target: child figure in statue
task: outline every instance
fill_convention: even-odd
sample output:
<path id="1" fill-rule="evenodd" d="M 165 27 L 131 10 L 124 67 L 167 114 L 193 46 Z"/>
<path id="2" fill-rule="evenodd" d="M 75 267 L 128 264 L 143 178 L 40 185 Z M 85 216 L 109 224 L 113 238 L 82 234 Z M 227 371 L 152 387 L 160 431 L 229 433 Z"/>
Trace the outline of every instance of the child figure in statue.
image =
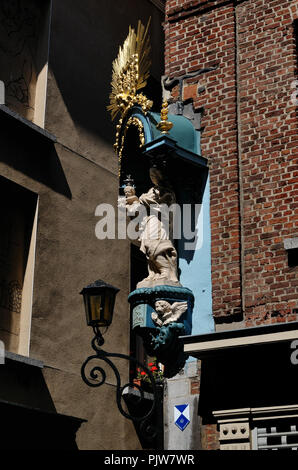
<path id="1" fill-rule="evenodd" d="M 126 185 L 124 189 L 124 192 L 127 206 L 128 205 L 133 205 L 133 204 L 138 202 L 139 200 L 135 193 L 135 189 L 134 187 L 130 185 Z"/>

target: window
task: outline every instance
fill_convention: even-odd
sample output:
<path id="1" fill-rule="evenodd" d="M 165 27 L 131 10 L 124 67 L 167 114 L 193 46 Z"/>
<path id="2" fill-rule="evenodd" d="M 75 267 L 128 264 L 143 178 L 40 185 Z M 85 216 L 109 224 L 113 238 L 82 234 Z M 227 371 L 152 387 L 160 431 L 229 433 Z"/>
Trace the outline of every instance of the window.
<path id="1" fill-rule="evenodd" d="M 298 237 L 293 237 L 295 238 L 285 239 L 284 242 L 284 247 L 288 254 L 288 263 L 289 267 L 293 267 L 297 266 L 298 256 Z"/>
<path id="2" fill-rule="evenodd" d="M 44 119 L 46 91 L 48 51 L 50 4 L 49 0 L 1 0 L 0 5 L 0 80 L 4 82 L 6 105 L 24 117 L 44 128 Z"/>
<path id="3" fill-rule="evenodd" d="M 36 228 L 37 196 L 33 193 L 0 176 L 1 223 L 0 240 L 0 339 L 4 342 L 6 350 L 24 355 L 29 355 L 29 343 L 31 319 L 32 298 Z"/>

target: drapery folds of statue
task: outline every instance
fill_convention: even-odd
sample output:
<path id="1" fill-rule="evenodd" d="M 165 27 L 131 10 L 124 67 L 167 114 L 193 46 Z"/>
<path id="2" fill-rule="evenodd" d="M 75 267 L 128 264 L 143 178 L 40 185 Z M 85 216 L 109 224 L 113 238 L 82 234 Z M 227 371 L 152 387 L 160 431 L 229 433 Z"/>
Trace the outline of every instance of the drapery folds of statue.
<path id="1" fill-rule="evenodd" d="M 180 285 L 177 272 L 177 252 L 173 244 L 171 237 L 171 212 L 163 210 L 163 207 L 169 207 L 177 201 L 173 190 L 159 169 L 155 168 L 150 168 L 150 178 L 154 186 L 149 189 L 147 193 L 143 193 L 139 198 L 136 197 L 132 186 L 128 186 L 124 189 L 128 211 L 128 215 L 130 215 L 129 208 L 133 208 L 134 214 L 138 204 L 146 208 L 146 214 L 141 221 L 139 229 L 140 233 L 139 239 L 140 245 L 140 250 L 146 255 L 149 275 L 144 280 L 139 283 L 137 287 L 149 287 L 162 284 L 175 285 Z"/>

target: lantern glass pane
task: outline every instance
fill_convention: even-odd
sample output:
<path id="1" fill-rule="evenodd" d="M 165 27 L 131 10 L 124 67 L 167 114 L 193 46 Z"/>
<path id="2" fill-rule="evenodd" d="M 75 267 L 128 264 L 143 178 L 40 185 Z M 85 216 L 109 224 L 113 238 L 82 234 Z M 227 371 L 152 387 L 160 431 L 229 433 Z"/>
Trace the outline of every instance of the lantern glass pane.
<path id="1" fill-rule="evenodd" d="M 102 308 L 102 296 L 100 295 L 90 295 L 89 299 L 90 305 L 90 321 L 93 323 L 101 323 L 102 319 L 102 311 L 101 306 Z"/>
<path id="2" fill-rule="evenodd" d="M 88 325 L 90 326 L 92 323 L 92 317 L 91 312 L 89 299 L 90 299 L 89 295 L 86 295 L 86 293 L 83 297 L 84 301 L 85 309 L 87 324 Z"/>
<path id="3" fill-rule="evenodd" d="M 108 326 L 109 325 L 110 325 L 112 320 L 113 310 L 114 293 L 112 292 L 107 292 L 105 297 L 104 314 L 104 318 Z"/>

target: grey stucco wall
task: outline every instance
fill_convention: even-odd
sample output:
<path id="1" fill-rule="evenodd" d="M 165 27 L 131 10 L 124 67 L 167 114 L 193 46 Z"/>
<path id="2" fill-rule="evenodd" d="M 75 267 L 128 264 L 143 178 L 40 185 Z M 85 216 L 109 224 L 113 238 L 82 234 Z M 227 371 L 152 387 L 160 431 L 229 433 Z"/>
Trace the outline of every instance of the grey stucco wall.
<path id="1" fill-rule="evenodd" d="M 120 415 L 115 402 L 115 379 L 108 374 L 107 385 L 96 391 L 90 389 L 82 381 L 80 374 L 81 363 L 92 353 L 90 342 L 93 332 L 86 327 L 82 297 L 78 294 L 83 286 L 98 278 L 102 278 L 121 289 L 116 303 L 113 323 L 105 337 L 108 350 L 129 354 L 129 311 L 126 299 L 129 291 L 129 249 L 126 241 L 97 240 L 95 233 L 96 219 L 94 215 L 96 205 L 103 201 L 115 204 L 118 182 L 115 175 L 57 144 L 48 152 L 33 152 L 34 140 L 18 135 L 20 140 L 2 142 L 2 155 L 0 163 L 0 174 L 14 182 L 38 194 L 39 205 L 30 348 L 30 357 L 44 361 L 45 367 L 43 371 L 46 385 L 56 411 L 89 420 L 78 431 L 78 442 L 81 448 L 138 448 L 139 444 L 131 423 Z M 128 363 L 118 363 L 121 374 L 125 381 L 128 374 Z M 32 399 L 32 406 L 39 406 L 38 389 Z M 103 419 L 106 429 L 102 430 Z M 13 395 L 7 393 L 7 399 Z"/>
<path id="2" fill-rule="evenodd" d="M 174 377 L 166 380 L 164 395 L 164 450 L 198 450 L 200 447 L 200 419 L 198 415 L 198 405 L 199 395 L 191 393 L 191 378 L 198 376 L 197 365 L 197 361 L 187 363 L 182 371 Z M 175 423 L 174 414 L 174 407 L 177 405 L 189 405 L 189 417 L 190 423 L 182 432 Z"/>
<path id="3" fill-rule="evenodd" d="M 46 388 L 51 398 L 51 408 L 61 413 L 87 419 L 78 431 L 77 442 L 80 449 L 139 449 L 140 444 L 132 424 L 119 413 L 115 399 L 115 379 L 108 373 L 107 384 L 99 389 L 91 389 L 84 384 L 80 375 L 81 364 L 92 352 L 90 344 L 93 332 L 86 327 L 82 298 L 78 293 L 86 284 L 101 278 L 119 288 L 112 325 L 105 335 L 106 350 L 129 354 L 129 309 L 127 301 L 129 290 L 129 245 L 127 241 L 111 240 L 98 240 L 95 235 L 96 218 L 94 214 L 97 205 L 104 202 L 116 206 L 118 189 L 117 158 L 113 151 L 114 127 L 106 110 L 110 89 L 111 67 L 119 46 L 125 38 L 130 24 L 136 25 L 139 17 L 145 22 L 152 14 L 152 35 L 154 42 L 153 74 L 159 78 L 163 49 L 162 39 L 161 14 L 150 2 L 129 1 L 124 3 L 89 0 L 85 2 L 53 0 L 50 42 L 50 51 L 45 128 L 57 137 L 58 143 L 40 141 L 35 132 L 10 120 L 8 132 L 3 131 L 1 142 L 0 175 L 38 194 L 39 203 L 30 346 L 30 356 L 44 362 L 43 376 Z M 119 361 L 118 366 L 124 383 L 128 376 L 128 363 Z M 40 403 L 33 393 L 32 405 Z"/>
<path id="4" fill-rule="evenodd" d="M 108 2 L 104 0 L 87 0 L 83 2 L 79 0 L 53 0 L 47 105 L 46 116 L 46 128 L 58 136 L 59 141 L 70 148 L 116 173 L 117 163 L 112 146 L 115 135 L 115 123 L 111 122 L 110 115 L 106 109 L 109 103 L 110 85 L 112 74 L 112 63 L 118 53 L 119 46 L 125 40 L 130 25 L 136 28 L 139 18 L 145 26 L 152 17 L 150 31 L 152 54 L 152 64 L 151 73 L 158 82 L 163 70 L 164 33 L 161 24 L 163 20 L 161 12 L 148 1 L 130 0 L 123 2 Z"/>

